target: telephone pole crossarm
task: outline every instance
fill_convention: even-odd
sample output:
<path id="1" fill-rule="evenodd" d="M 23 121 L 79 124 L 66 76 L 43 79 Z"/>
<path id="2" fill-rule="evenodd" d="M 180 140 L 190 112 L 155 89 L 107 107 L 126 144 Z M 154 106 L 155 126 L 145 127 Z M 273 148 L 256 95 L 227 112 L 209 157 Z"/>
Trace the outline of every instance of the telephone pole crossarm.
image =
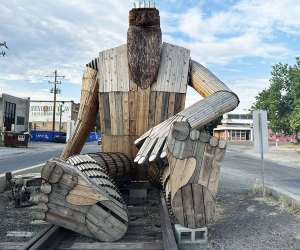
<path id="1" fill-rule="evenodd" d="M 54 133 L 55 129 L 55 119 L 56 103 L 57 88 L 57 84 L 61 84 L 61 82 L 57 82 L 57 78 L 63 78 L 66 76 L 61 76 L 57 75 L 57 70 L 55 70 L 54 75 L 55 76 L 48 76 L 48 75 L 44 77 L 54 77 L 54 92 L 53 90 L 54 94 L 54 98 L 53 111 L 53 121 L 52 130 Z M 49 83 L 51 83 L 50 80 Z"/>

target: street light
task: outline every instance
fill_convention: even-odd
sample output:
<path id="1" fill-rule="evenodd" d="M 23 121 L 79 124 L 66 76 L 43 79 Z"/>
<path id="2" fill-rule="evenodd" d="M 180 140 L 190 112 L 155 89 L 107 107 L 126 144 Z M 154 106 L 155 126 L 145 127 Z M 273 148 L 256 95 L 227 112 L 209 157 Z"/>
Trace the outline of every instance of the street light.
<path id="1" fill-rule="evenodd" d="M 62 108 L 64 104 L 64 101 L 62 101 L 62 103 L 60 105 L 60 117 L 59 126 L 59 130 L 60 132 L 62 128 L 61 124 L 62 114 L 62 111 L 63 113 Z"/>

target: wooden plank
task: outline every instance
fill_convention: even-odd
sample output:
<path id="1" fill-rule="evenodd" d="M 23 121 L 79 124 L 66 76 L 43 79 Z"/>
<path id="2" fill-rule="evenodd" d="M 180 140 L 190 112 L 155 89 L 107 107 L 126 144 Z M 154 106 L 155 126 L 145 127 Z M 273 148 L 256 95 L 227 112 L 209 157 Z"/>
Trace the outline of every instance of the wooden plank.
<path id="1" fill-rule="evenodd" d="M 66 219 L 63 217 L 53 213 L 48 212 L 46 215 L 46 221 L 58 225 L 75 232 L 85 235 L 89 237 L 92 237 L 91 233 L 90 233 L 85 224 L 82 224 L 72 220 Z"/>
<path id="2" fill-rule="evenodd" d="M 105 131 L 105 135 L 111 135 L 111 121 L 110 110 L 110 106 L 109 93 L 103 93 L 104 99 L 104 115 Z"/>
<path id="3" fill-rule="evenodd" d="M 137 92 L 131 92 L 133 91 L 129 92 L 129 113 L 130 135 L 136 135 L 136 121 L 137 123 L 136 111 L 137 101 L 136 103 L 137 97 L 136 99 Z"/>
<path id="4" fill-rule="evenodd" d="M 162 106 L 163 92 L 157 92 L 156 97 L 156 102 L 155 113 L 154 126 L 155 126 L 160 123 L 162 122 L 161 119 L 162 110 Z"/>
<path id="5" fill-rule="evenodd" d="M 161 224 L 163 237 L 164 247 L 165 250 L 176 250 L 178 249 L 177 246 L 173 231 L 172 227 L 171 222 L 167 208 L 167 206 L 163 195 L 161 191 L 160 194 L 160 201 L 161 201 L 159 209 L 160 211 Z"/>
<path id="6" fill-rule="evenodd" d="M 181 104 L 182 94 L 178 93 L 176 93 L 175 95 L 175 99 L 174 114 L 175 114 L 179 113 L 183 108 L 181 106 L 182 102 Z"/>
<path id="7" fill-rule="evenodd" d="M 107 108 L 105 107 L 104 102 L 104 98 L 103 93 L 99 93 L 98 97 L 99 101 L 99 108 L 100 124 L 100 129 L 102 134 L 105 133 L 105 124 L 104 113 L 105 111 L 103 110 Z"/>
<path id="8" fill-rule="evenodd" d="M 187 83 L 188 78 L 190 63 L 190 51 L 185 49 L 182 52 L 183 65 L 182 69 L 180 85 L 181 86 L 180 91 L 182 93 L 186 93 L 187 86 L 188 82 Z"/>
<path id="9" fill-rule="evenodd" d="M 221 165 L 224 159 L 225 153 L 225 149 L 221 149 L 217 147 L 215 152 L 215 156 L 213 160 L 212 166 L 209 178 L 208 188 L 211 192 L 214 198 L 215 197 L 216 197 L 220 175 L 220 173 Z"/>
<path id="10" fill-rule="evenodd" d="M 172 92 L 170 93 L 169 94 L 169 98 L 168 109 L 168 113 L 167 118 L 169 118 L 175 114 L 174 112 L 175 102 L 175 97 L 176 93 Z"/>
<path id="11" fill-rule="evenodd" d="M 115 92 L 115 104 L 116 116 L 117 130 L 117 134 L 119 135 L 123 135 L 123 113 L 124 111 L 122 105 L 123 102 L 122 101 L 123 93 L 121 92 Z"/>
<path id="12" fill-rule="evenodd" d="M 82 224 L 85 224 L 85 218 L 86 214 L 80 212 L 64 206 L 50 202 L 46 205 L 48 205 L 49 209 L 48 211 L 55 214 L 70 220 L 75 221 Z"/>
<path id="13" fill-rule="evenodd" d="M 207 144 L 204 154 L 202 162 L 200 169 L 200 173 L 198 178 L 199 178 L 197 182 L 205 187 L 209 187 L 208 186 L 210 175 L 211 169 L 213 164 L 213 160 L 215 153 L 215 151 L 216 147 L 213 147 L 209 144 Z M 194 177 L 197 179 L 197 176 Z"/>
<path id="14" fill-rule="evenodd" d="M 129 135 L 130 130 L 128 129 L 130 128 L 129 123 L 129 94 L 128 92 L 124 92 L 122 96 L 122 109 L 123 113 L 122 118 L 123 116 L 123 135 Z"/>
<path id="15" fill-rule="evenodd" d="M 194 217 L 195 215 L 196 228 L 200 228 L 204 226 L 206 223 L 205 210 L 204 203 L 203 186 L 201 185 L 196 184 L 192 184 L 192 191 L 194 207 L 194 213 L 195 211 Z"/>
<path id="16" fill-rule="evenodd" d="M 168 116 L 168 109 L 169 99 L 170 93 L 168 92 L 164 92 L 163 95 L 162 99 L 162 103 L 161 110 L 162 108 L 161 117 L 161 121 L 163 121 L 167 120 Z"/>
<path id="17" fill-rule="evenodd" d="M 66 201 L 74 205 L 92 205 L 96 203 L 98 201 L 108 200 L 108 196 L 104 196 L 95 191 L 92 187 L 88 187 L 84 186 L 78 184 L 70 191 L 66 197 Z"/>
<path id="18" fill-rule="evenodd" d="M 117 130 L 117 125 L 118 127 L 117 120 L 116 105 L 115 92 L 110 92 L 109 95 L 110 114 L 111 128 L 111 135 L 118 135 Z"/>
<path id="19" fill-rule="evenodd" d="M 105 78 L 104 74 L 105 76 L 104 70 L 105 72 L 104 60 L 104 56 L 103 52 L 101 52 L 99 53 L 98 62 L 98 71 L 99 87 L 99 93 L 104 92 Z"/>
<path id="20" fill-rule="evenodd" d="M 179 189 L 174 196 L 174 199 L 173 197 L 171 205 L 172 211 L 173 213 L 180 224 L 185 225 L 185 217 L 183 208 L 182 193 L 182 189 Z"/>
<path id="21" fill-rule="evenodd" d="M 203 203 L 205 206 L 205 213 L 206 223 L 209 223 L 212 218 L 213 218 L 215 211 L 215 204 L 214 199 L 212 195 L 209 190 L 203 187 Z"/>
<path id="22" fill-rule="evenodd" d="M 150 94 L 149 108 L 148 121 L 148 130 L 149 130 L 155 126 L 155 120 L 156 104 L 156 96 L 157 92 L 153 91 L 151 91 Z"/>
<path id="23" fill-rule="evenodd" d="M 195 228 L 196 226 L 194 214 L 194 210 L 193 195 L 192 191 L 191 184 L 187 184 L 181 188 L 182 194 L 182 201 L 184 218 L 186 223 L 187 227 L 191 228 Z"/>

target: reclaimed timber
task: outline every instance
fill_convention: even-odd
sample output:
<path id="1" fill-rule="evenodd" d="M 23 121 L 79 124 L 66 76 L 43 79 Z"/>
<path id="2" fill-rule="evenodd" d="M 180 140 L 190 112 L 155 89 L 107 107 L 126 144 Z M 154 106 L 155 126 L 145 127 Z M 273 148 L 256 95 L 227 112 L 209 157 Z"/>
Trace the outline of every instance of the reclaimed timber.
<path id="1" fill-rule="evenodd" d="M 128 218 L 127 209 L 119 192 L 110 178 L 102 167 L 89 155 L 73 155 L 68 161 L 71 165 L 63 162 L 52 160 L 47 163 L 43 168 L 43 172 L 51 185 L 51 192 L 48 194 L 48 189 L 44 189 L 46 193 L 38 194 L 46 199 L 42 199 L 35 195 L 32 199 L 39 203 L 46 203 L 47 210 L 44 213 L 36 212 L 40 214 L 44 214 L 43 219 L 49 222 L 88 236 L 93 237 L 99 240 L 117 240 L 124 235 L 127 230 Z M 127 161 L 127 165 L 133 162 L 122 154 L 117 154 L 115 158 L 119 165 L 123 165 Z M 104 220 L 106 223 L 105 228 L 107 229 L 117 225 L 119 222 L 117 229 L 102 231 Z M 98 221 L 90 221 L 92 217 Z M 134 168 L 128 167 L 129 171 Z M 89 222 L 93 223 L 91 227 Z"/>
<path id="2" fill-rule="evenodd" d="M 186 121 L 176 122 L 172 127 L 168 135 L 167 142 L 167 157 L 169 165 L 165 169 L 162 175 L 162 184 L 164 191 L 165 198 L 170 209 L 170 213 L 174 216 L 176 221 L 186 227 L 193 228 L 205 226 L 210 221 L 214 214 L 215 208 L 215 203 L 214 198 L 216 194 L 220 173 L 220 169 L 224 156 L 226 146 L 226 142 L 217 139 L 204 132 L 200 132 L 187 126 L 186 129 L 177 129 L 176 126 L 189 125 Z"/>
<path id="3" fill-rule="evenodd" d="M 60 157 L 62 160 L 66 160 L 69 156 L 80 153 L 81 150 L 89 133 L 91 132 L 94 127 L 95 118 L 99 108 L 98 95 L 98 87 L 99 89 L 97 73 L 98 71 L 87 66 L 84 71 L 82 82 L 82 87 L 80 103 L 80 107 L 76 124 L 72 135 L 69 139 Z"/>
<path id="4" fill-rule="evenodd" d="M 51 184 L 47 182 L 46 182 L 42 183 L 42 184 L 40 188 L 41 192 L 47 194 L 49 194 L 51 191 Z"/>
<path id="5" fill-rule="evenodd" d="M 36 220 L 44 220 L 46 216 L 44 212 L 34 212 L 33 214 L 32 212 L 32 217 Z"/>
<path id="6" fill-rule="evenodd" d="M 182 66 L 186 64 L 185 63 L 189 64 L 190 56 L 190 51 L 186 49 L 173 44 L 163 43 L 161 52 L 161 56 L 160 67 L 157 76 L 157 80 L 152 84 L 152 89 L 156 91 L 169 92 L 173 92 L 172 89 L 178 93 L 186 93 L 186 90 L 188 82 L 188 68 Z"/>
<path id="7" fill-rule="evenodd" d="M 202 100 L 201 100 L 182 111 L 178 114 L 185 117 L 189 123 L 192 129 L 196 129 L 219 117 L 219 116 L 236 108 L 239 103 L 239 99 L 234 93 L 227 91 L 219 91 L 208 97 Z"/>
<path id="8" fill-rule="evenodd" d="M 132 78 L 140 88 L 145 89 L 152 85 L 157 75 L 160 64 L 160 52 L 162 44 L 162 40 L 160 27 L 151 26 L 146 29 L 140 26 L 129 26 L 127 34 L 127 45 L 128 65 Z"/>
<path id="9" fill-rule="evenodd" d="M 46 212 L 48 211 L 48 207 L 46 203 L 40 203 L 35 206 L 30 208 L 32 210 L 39 212 Z"/>
<path id="10" fill-rule="evenodd" d="M 111 153 L 101 152 L 99 153 L 90 153 L 89 156 L 95 160 L 99 166 L 107 172 L 107 173 L 114 181 L 119 186 L 121 186 L 125 184 L 130 182 L 137 172 L 137 165 L 130 156 L 122 153 Z"/>
<path id="11" fill-rule="evenodd" d="M 216 92 L 224 90 L 231 91 L 223 82 L 216 77 L 213 73 L 203 66 L 197 62 L 193 60 L 191 60 L 191 67 L 190 80 L 189 84 L 200 94 L 204 97 L 207 97 L 211 95 Z"/>
<path id="12" fill-rule="evenodd" d="M 29 201 L 30 203 L 35 204 L 43 203 L 47 203 L 48 201 L 49 200 L 47 195 L 42 193 L 38 194 L 32 193 L 34 194 L 31 194 Z"/>

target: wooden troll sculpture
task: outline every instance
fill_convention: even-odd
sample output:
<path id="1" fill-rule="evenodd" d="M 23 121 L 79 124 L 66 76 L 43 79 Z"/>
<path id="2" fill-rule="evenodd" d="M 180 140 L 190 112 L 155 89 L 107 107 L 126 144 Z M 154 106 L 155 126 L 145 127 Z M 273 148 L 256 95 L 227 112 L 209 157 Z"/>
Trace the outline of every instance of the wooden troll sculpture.
<path id="1" fill-rule="evenodd" d="M 79 116 L 73 134 L 69 140 L 59 160 L 49 160 L 42 170 L 43 185 L 41 187 L 41 195 L 32 198 L 37 203 L 38 217 L 52 223 L 94 238 L 103 241 L 114 241 L 119 239 L 126 233 L 128 222 L 127 208 L 118 191 L 118 187 L 133 180 L 142 180 L 146 178 L 145 169 L 155 166 L 161 169 L 163 187 L 168 205 L 177 222 L 186 227 L 193 228 L 201 227 L 207 224 L 214 214 L 214 201 L 218 184 L 220 169 L 226 146 L 226 142 L 199 131 L 197 129 L 225 113 L 235 109 L 239 102 L 238 98 L 229 88 L 207 69 L 198 63 L 190 59 L 190 51 L 178 46 L 162 42 L 161 36 L 159 12 L 156 8 L 133 8 L 129 14 L 129 26 L 127 44 L 101 52 L 97 58 L 86 65 L 83 76 Z M 99 112 L 102 135 L 103 153 L 79 155 L 88 135 L 93 128 L 97 112 Z M 193 88 L 205 98 L 184 110 L 187 85 Z"/>

